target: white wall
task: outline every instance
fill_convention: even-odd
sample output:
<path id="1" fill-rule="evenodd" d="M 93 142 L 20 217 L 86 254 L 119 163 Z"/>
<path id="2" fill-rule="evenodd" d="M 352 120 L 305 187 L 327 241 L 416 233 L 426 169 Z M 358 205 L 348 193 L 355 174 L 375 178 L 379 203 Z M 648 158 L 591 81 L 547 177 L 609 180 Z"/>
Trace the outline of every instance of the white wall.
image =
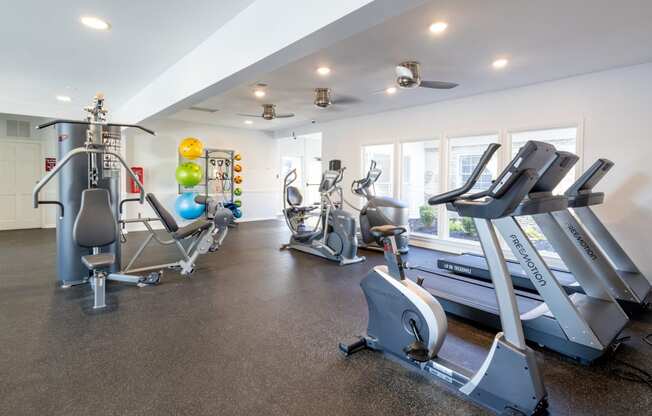
<path id="1" fill-rule="evenodd" d="M 158 134 L 151 136 L 137 130 L 129 129 L 126 135 L 126 161 L 131 166 L 142 166 L 145 172 L 145 189 L 155 194 L 170 211 L 174 214 L 174 201 L 178 194 L 177 183 L 175 179 L 175 171 L 178 164 L 178 144 L 186 137 L 196 137 L 203 141 L 205 147 L 212 148 L 232 149 L 241 153 L 243 170 L 241 174 L 245 181 L 239 186 L 243 189 L 242 202 L 243 220 L 251 220 L 272 218 L 280 209 L 278 171 L 278 141 L 273 139 L 268 133 L 253 130 L 226 128 L 210 125 L 171 120 L 160 120 L 146 124 Z M 135 218 L 140 213 L 144 216 L 154 216 L 147 204 L 129 203 L 127 209 L 127 218 Z"/>
<path id="2" fill-rule="evenodd" d="M 343 183 L 348 183 L 361 172 L 360 146 L 364 144 L 393 142 L 441 137 L 499 132 L 505 138 L 508 130 L 553 127 L 574 123 L 579 124 L 584 147 L 580 150 L 581 168 L 587 167 L 599 157 L 607 157 L 617 164 L 598 187 L 607 194 L 606 203 L 595 209 L 611 231 L 648 275 L 652 275 L 652 259 L 647 252 L 652 243 L 652 123 L 652 63 L 635 66 L 585 75 L 513 89 L 394 111 L 295 128 L 296 134 L 323 132 L 323 157 L 325 161 L 335 158 L 341 159 L 348 170 Z M 277 137 L 288 137 L 288 131 L 275 132 Z M 379 95 L 377 99 L 389 99 Z"/>

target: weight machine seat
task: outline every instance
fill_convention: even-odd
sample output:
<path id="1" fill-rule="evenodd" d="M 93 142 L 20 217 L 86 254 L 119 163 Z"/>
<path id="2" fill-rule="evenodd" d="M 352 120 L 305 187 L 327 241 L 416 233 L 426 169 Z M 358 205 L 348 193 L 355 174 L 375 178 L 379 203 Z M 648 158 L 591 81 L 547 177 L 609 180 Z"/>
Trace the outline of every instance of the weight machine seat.
<path id="1" fill-rule="evenodd" d="M 297 187 L 292 186 L 288 186 L 286 190 L 286 199 L 289 205 L 294 208 L 299 208 L 303 201 L 303 197 L 301 193 Z"/>
<path id="2" fill-rule="evenodd" d="M 172 233 L 172 237 L 177 240 L 181 240 L 196 233 L 200 232 L 207 229 L 211 227 L 212 223 L 209 221 L 200 219 L 178 229 L 176 232 Z"/>
<path id="3" fill-rule="evenodd" d="M 371 228 L 370 231 L 371 234 L 374 238 L 379 239 L 383 237 L 398 236 L 408 231 L 403 227 L 399 227 L 389 224 L 385 225 L 377 226 Z"/>
<path id="4" fill-rule="evenodd" d="M 98 254 L 82 256 L 81 260 L 85 267 L 86 267 L 90 270 L 94 270 L 104 268 L 113 265 L 115 262 L 115 255 L 112 253 L 100 253 Z"/>
<path id="5" fill-rule="evenodd" d="M 173 215 L 168 211 L 165 208 L 156 197 L 153 193 L 148 193 L 146 196 L 147 201 L 160 219 L 166 229 L 175 240 L 182 240 L 194 234 L 210 228 L 212 223 L 206 220 L 200 219 L 180 228 L 175 220 Z"/>

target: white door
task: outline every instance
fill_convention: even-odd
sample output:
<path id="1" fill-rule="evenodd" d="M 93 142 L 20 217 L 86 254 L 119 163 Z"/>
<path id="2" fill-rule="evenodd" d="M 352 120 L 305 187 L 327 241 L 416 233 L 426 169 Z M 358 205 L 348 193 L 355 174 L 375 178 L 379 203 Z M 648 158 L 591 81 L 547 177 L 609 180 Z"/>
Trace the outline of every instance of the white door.
<path id="1" fill-rule="evenodd" d="M 40 210 L 33 208 L 31 196 L 34 185 L 41 177 L 41 149 L 39 143 L 4 141 L 0 141 L 0 230 L 35 228 L 41 228 L 41 219 Z"/>

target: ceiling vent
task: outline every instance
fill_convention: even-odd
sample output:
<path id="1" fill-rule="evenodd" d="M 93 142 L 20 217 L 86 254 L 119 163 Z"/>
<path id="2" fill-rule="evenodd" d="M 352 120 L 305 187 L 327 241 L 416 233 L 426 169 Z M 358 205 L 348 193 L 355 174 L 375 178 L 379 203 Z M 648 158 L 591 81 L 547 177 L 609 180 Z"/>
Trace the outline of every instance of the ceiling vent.
<path id="1" fill-rule="evenodd" d="M 190 107 L 190 110 L 195 111 L 207 113 L 214 113 L 220 110 L 218 109 L 217 109 L 202 107 L 192 106 L 194 107 Z"/>
<path id="2" fill-rule="evenodd" d="M 31 138 L 30 129 L 30 124 L 28 121 L 12 120 L 6 120 L 6 136 L 11 137 Z"/>

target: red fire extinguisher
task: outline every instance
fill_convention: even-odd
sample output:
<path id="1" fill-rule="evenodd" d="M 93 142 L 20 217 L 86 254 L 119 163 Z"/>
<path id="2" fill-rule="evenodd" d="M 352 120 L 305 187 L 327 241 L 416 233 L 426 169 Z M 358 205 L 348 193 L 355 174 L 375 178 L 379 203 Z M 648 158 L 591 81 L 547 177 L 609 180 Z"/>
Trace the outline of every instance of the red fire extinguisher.
<path id="1" fill-rule="evenodd" d="M 138 185 L 136 183 L 130 175 L 128 175 L 128 193 L 139 193 Z M 144 185 L 144 168 L 142 167 L 134 166 L 136 167 L 131 167 L 131 169 L 138 178 L 140 182 Z"/>

